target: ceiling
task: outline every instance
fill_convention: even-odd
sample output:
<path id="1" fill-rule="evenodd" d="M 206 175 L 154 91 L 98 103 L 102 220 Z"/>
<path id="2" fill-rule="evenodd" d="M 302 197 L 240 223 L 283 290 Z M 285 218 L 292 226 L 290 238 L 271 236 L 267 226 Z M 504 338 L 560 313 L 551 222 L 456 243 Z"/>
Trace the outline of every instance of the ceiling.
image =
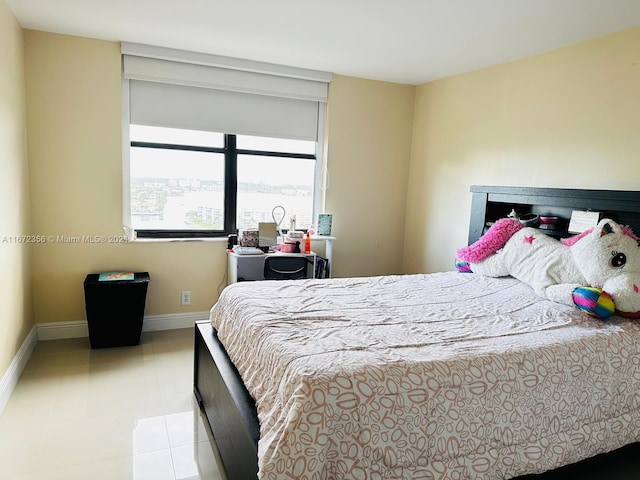
<path id="1" fill-rule="evenodd" d="M 161 46 L 325 71 L 343 75 L 409 84 L 419 84 L 460 73 L 507 62 L 640 25 L 640 0 L 232 0 L 5 0 L 24 28 L 116 41 L 124 41 Z"/>

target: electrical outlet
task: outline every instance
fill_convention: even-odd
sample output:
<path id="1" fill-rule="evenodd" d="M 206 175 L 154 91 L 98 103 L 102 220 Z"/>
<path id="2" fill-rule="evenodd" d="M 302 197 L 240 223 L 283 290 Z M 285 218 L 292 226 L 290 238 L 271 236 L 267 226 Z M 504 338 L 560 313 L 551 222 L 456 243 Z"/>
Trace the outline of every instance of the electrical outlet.
<path id="1" fill-rule="evenodd" d="M 190 298 L 191 292 L 189 291 L 182 291 L 181 294 L 181 305 L 190 305 Z"/>

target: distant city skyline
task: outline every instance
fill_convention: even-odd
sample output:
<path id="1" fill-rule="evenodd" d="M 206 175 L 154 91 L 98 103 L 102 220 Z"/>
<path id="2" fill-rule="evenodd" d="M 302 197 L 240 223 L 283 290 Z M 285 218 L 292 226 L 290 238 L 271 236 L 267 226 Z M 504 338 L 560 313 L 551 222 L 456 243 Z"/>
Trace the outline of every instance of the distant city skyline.
<path id="1" fill-rule="evenodd" d="M 166 229 L 211 228 L 222 229 L 224 206 L 223 182 L 197 179 L 148 177 L 132 179 L 131 217 L 133 227 L 143 229 L 162 228 Z M 301 228 L 309 228 L 313 222 L 313 188 L 305 185 L 291 185 L 269 186 L 269 191 L 258 191 L 266 185 L 244 182 L 238 185 L 237 218 L 237 229 L 252 229 L 258 227 L 258 222 L 272 221 L 272 211 L 275 206 L 283 206 L 287 212 L 282 224 L 282 228 L 288 228 L 290 216 L 295 215 L 297 225 Z M 202 223 L 193 223 L 194 219 L 199 219 Z"/>
<path id="2" fill-rule="evenodd" d="M 134 228 L 145 229 L 223 228 L 225 163 L 224 154 L 165 148 L 130 147 L 129 170 L 131 198 L 131 218 Z M 309 228 L 313 220 L 313 207 L 317 160 L 259 155 L 237 155 L 237 228 L 257 228 L 260 221 L 272 221 L 272 209 L 282 205 L 287 211 L 282 228 L 288 228 L 290 216 L 295 215 L 300 228 Z M 130 141 L 219 148 L 224 147 L 225 137 L 220 133 L 136 125 L 130 125 Z M 246 150 L 311 154 L 315 154 L 316 142 L 309 141 L 236 135 L 237 148 Z"/>

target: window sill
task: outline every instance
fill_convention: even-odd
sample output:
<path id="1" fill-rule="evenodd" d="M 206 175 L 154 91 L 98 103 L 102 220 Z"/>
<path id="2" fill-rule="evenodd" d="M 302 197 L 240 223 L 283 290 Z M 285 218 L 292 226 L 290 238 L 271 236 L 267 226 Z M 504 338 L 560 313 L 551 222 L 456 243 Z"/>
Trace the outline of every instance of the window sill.
<path id="1" fill-rule="evenodd" d="M 227 243 L 229 238 L 223 237 L 196 237 L 194 238 L 136 238 L 131 240 L 127 243 L 176 243 L 199 242 Z"/>

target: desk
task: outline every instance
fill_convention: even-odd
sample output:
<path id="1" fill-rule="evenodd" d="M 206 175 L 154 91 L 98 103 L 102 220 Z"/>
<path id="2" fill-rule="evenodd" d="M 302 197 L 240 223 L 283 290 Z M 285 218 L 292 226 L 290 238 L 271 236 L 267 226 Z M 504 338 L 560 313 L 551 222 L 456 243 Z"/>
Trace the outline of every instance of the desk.
<path id="1" fill-rule="evenodd" d="M 306 256 L 310 261 L 307 271 L 307 278 L 313 278 L 315 270 L 315 260 L 316 256 L 313 252 L 309 254 L 283 253 L 278 252 L 274 253 L 250 255 L 242 255 L 232 252 L 228 252 L 228 256 L 229 284 L 241 281 L 260 280 L 264 280 L 264 262 L 266 257 L 271 256 Z"/>

